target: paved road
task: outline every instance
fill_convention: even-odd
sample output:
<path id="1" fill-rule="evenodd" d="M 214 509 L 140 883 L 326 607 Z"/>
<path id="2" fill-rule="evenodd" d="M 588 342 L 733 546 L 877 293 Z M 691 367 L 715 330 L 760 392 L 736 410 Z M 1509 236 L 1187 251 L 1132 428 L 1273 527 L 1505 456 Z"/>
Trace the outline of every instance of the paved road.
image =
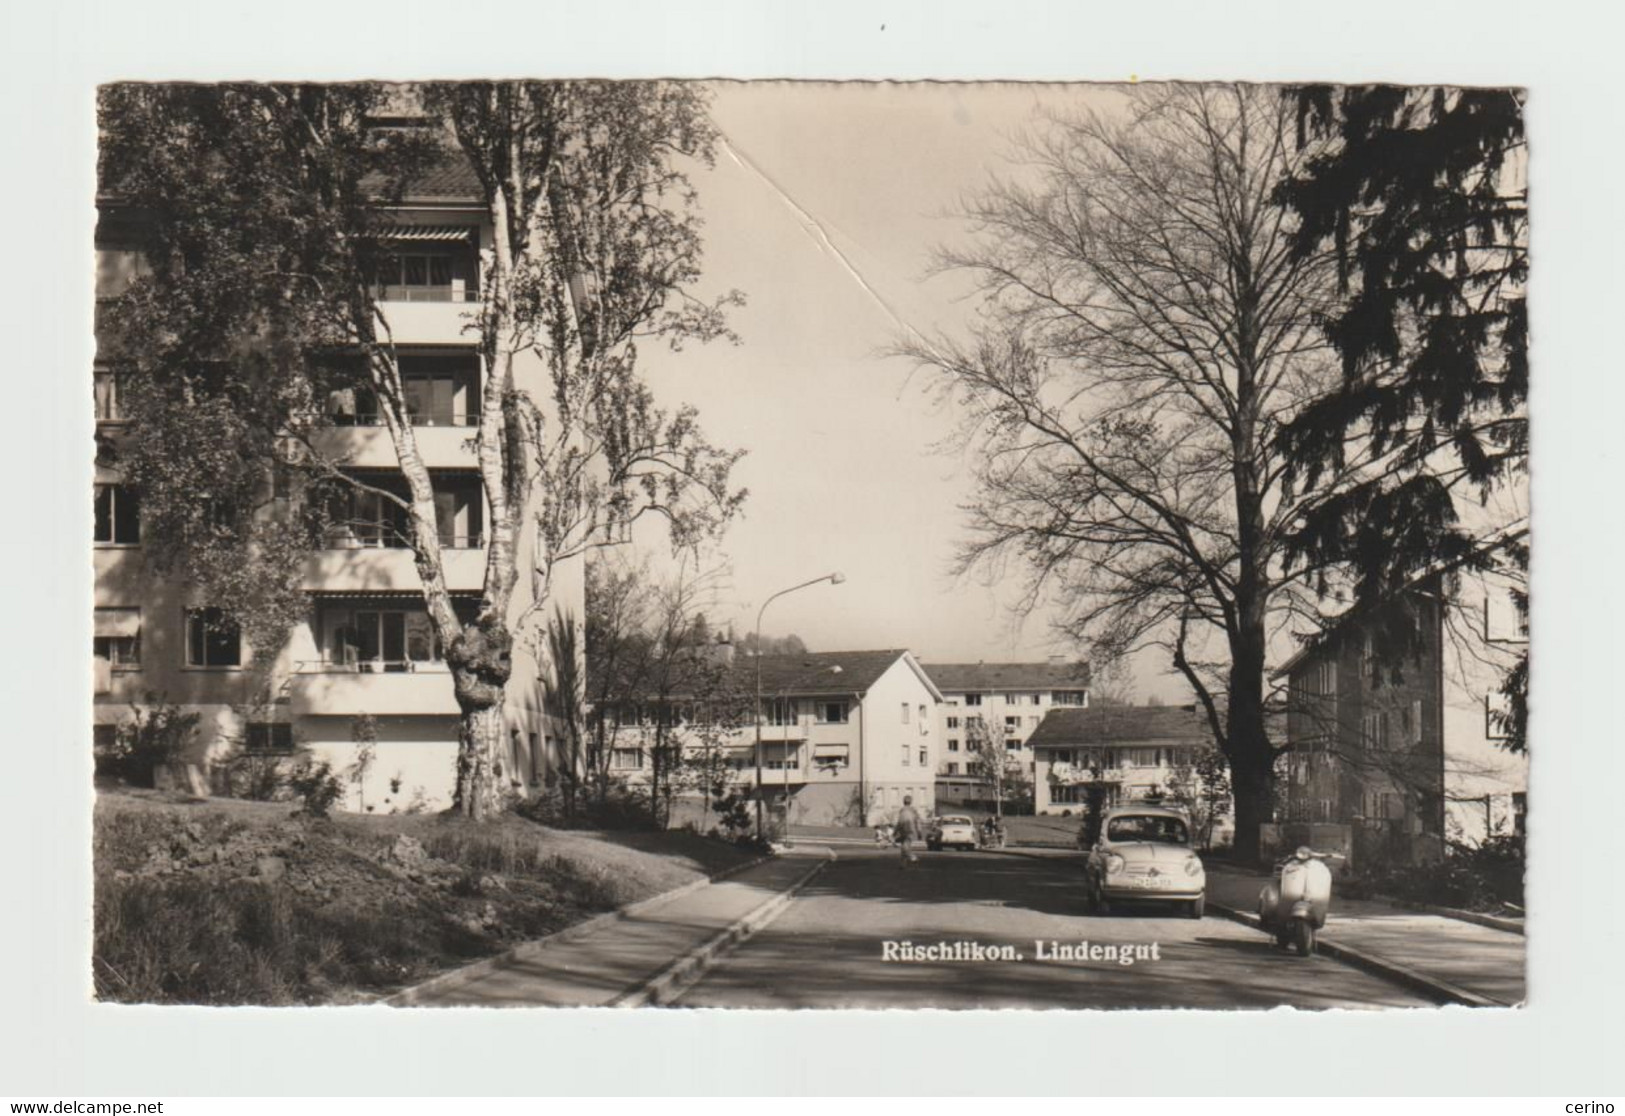
<path id="1" fill-rule="evenodd" d="M 744 1007 L 1133 1008 L 1138 1007 L 1267 1008 L 1286 1004 L 1307 1008 L 1427 1006 L 1428 1000 L 1323 956 L 1306 960 L 1277 952 L 1263 935 L 1225 919 L 1170 917 L 1153 908 L 1098 918 L 1084 913 L 1076 857 L 1058 856 L 1045 860 L 989 853 L 923 853 L 918 867 L 900 871 L 894 854 L 842 847 L 839 859 L 802 892 L 778 919 L 721 961 L 677 1002 L 683 1007 Z M 908 962 L 884 959 L 885 941 L 922 945 L 962 941 L 1013 948 L 1024 960 Z M 1064 943 L 1156 947 L 1156 955 L 1125 965 L 1115 961 L 1040 961 L 1035 941 Z"/>

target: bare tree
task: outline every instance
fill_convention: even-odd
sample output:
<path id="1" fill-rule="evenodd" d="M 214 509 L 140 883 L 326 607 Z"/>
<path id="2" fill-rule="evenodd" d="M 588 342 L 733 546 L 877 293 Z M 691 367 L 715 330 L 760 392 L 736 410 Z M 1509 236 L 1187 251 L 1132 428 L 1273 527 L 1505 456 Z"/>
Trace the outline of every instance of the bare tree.
<path id="1" fill-rule="evenodd" d="M 1255 849 L 1259 823 L 1268 820 L 1276 746 L 1265 729 L 1269 664 L 1296 612 L 1313 617 L 1316 567 L 1286 568 L 1285 533 L 1348 476 L 1383 466 L 1358 445 L 1316 494 L 1293 493 L 1286 484 L 1275 431 L 1336 382 L 1338 373 L 1316 321 L 1335 297 L 1335 271 L 1326 257 L 1293 251 L 1293 218 L 1271 195 L 1305 156 L 1295 142 L 1292 112 L 1279 93 L 1251 86 L 1136 88 L 1123 112 L 1049 117 L 1021 143 L 1020 179 L 994 183 L 967 206 L 976 234 L 971 245 L 943 253 L 941 265 L 975 277 L 985 301 L 973 340 L 911 339 L 900 350 L 940 377 L 944 398 L 962 407 L 979 483 L 960 570 L 1019 568 L 1027 574 L 1026 608 L 1051 599 L 1064 609 L 1063 631 L 1104 661 L 1158 646 L 1194 691 L 1233 772 L 1239 849 Z"/>

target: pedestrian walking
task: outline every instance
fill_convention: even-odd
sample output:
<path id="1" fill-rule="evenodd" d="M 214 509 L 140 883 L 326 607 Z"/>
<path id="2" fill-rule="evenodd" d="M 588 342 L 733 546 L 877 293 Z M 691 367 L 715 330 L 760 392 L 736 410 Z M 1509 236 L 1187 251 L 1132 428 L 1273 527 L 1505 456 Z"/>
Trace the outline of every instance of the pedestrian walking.
<path id="1" fill-rule="evenodd" d="M 913 807 L 911 795 L 905 795 L 895 823 L 895 835 L 901 851 L 901 866 L 906 867 L 918 861 L 912 845 L 921 838 L 922 826 L 920 817 Z"/>

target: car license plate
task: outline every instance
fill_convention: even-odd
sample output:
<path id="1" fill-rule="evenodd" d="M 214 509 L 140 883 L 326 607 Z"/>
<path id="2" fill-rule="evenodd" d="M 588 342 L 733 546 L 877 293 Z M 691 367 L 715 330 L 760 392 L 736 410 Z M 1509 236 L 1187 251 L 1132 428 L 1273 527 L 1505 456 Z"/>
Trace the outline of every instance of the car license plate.
<path id="1" fill-rule="evenodd" d="M 1143 877 L 1140 881 L 1140 886 L 1147 889 L 1159 890 L 1171 887 L 1172 881 L 1169 877 Z"/>

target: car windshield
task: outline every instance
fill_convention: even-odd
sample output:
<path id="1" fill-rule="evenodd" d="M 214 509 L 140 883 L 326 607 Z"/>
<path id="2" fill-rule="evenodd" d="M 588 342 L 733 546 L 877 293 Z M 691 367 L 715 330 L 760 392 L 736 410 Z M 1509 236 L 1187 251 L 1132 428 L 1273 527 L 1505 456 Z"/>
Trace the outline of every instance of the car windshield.
<path id="1" fill-rule="evenodd" d="M 1111 818 L 1107 827 L 1107 838 L 1113 842 L 1136 841 L 1147 841 L 1182 845 L 1188 843 L 1189 835 L 1186 823 L 1178 817 L 1156 815 L 1126 815 Z"/>
<path id="2" fill-rule="evenodd" d="M 947 816 L 940 819 L 940 824 L 945 825 L 969 825 L 970 821 L 967 817 L 959 816 Z"/>

